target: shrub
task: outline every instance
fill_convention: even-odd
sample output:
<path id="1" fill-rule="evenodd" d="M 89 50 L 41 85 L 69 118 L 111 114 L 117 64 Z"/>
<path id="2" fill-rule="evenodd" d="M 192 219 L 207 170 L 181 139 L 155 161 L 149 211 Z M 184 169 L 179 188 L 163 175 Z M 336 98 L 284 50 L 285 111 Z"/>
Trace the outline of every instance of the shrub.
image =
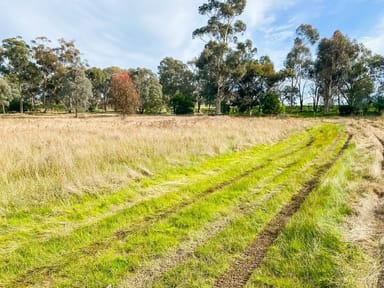
<path id="1" fill-rule="evenodd" d="M 268 92 L 262 97 L 261 102 L 262 112 L 267 115 L 274 114 L 274 115 L 278 114 L 282 111 L 282 107 L 280 102 L 279 97 L 276 93 L 272 92 Z"/>
<path id="2" fill-rule="evenodd" d="M 354 112 L 354 108 L 352 106 L 348 105 L 340 105 L 339 108 L 339 114 L 342 115 L 350 115 Z"/>
<path id="3" fill-rule="evenodd" d="M 195 104 L 195 99 L 191 97 L 187 96 L 184 95 L 180 93 L 176 93 L 173 97 L 171 97 L 170 103 L 173 108 L 173 110 L 176 115 L 191 114 L 193 113 Z"/>

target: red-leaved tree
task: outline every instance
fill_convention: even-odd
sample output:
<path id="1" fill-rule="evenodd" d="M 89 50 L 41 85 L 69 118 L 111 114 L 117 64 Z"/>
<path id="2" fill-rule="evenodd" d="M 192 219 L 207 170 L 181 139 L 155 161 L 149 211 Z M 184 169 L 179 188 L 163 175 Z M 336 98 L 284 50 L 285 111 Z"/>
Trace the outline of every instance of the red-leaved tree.
<path id="1" fill-rule="evenodd" d="M 121 112 L 124 116 L 128 114 L 132 114 L 136 112 L 139 104 L 139 96 L 136 90 L 136 88 L 127 71 L 123 71 L 117 73 L 113 75 L 112 82 L 112 96 L 117 110 Z"/>

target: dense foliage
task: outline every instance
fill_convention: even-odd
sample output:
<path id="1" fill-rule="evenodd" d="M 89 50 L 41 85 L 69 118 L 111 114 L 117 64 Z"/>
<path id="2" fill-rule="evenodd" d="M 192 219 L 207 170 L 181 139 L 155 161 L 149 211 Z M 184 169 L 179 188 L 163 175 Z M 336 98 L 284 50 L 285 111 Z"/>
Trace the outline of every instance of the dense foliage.
<path id="1" fill-rule="evenodd" d="M 192 37 L 204 39 L 205 43 L 203 50 L 199 55 L 188 63 L 167 56 L 158 65 L 158 75 L 146 68 L 133 69 L 114 67 L 103 68 L 89 67 L 83 59 L 74 42 L 59 39 L 56 44 L 45 37 L 39 37 L 28 43 L 20 36 L 3 40 L 0 49 L 0 108 L 3 113 L 16 110 L 22 113 L 26 110 L 46 112 L 50 110 L 63 110 L 106 111 L 117 110 L 132 113 L 200 113 L 205 111 L 201 107 L 213 108 L 216 115 L 231 111 L 239 113 L 250 114 L 254 111 L 265 114 L 272 113 L 265 105 L 265 99 L 279 98 L 279 107 L 287 105 L 287 111 L 293 111 L 297 105 L 302 113 L 304 106 L 310 104 L 314 112 L 321 110 L 327 115 L 334 106 L 339 109 L 340 114 L 364 114 L 372 108 L 379 112 L 383 111 L 384 79 L 384 56 L 375 55 L 362 44 L 351 39 L 338 30 L 329 38 L 321 38 L 317 29 L 308 24 L 302 24 L 297 29 L 292 48 L 287 54 L 283 69 L 276 71 L 272 60 L 266 55 L 256 56 L 257 50 L 251 41 L 243 38 L 247 25 L 239 19 L 245 8 L 247 0 L 209 0 L 198 8 L 198 13 L 209 18 L 207 24 L 193 31 Z M 137 94 L 137 99 L 124 108 L 115 98 L 112 102 L 114 75 L 123 71 L 127 72 L 135 85 L 130 85 L 128 95 Z M 73 80 L 74 70 L 79 75 L 84 75 L 91 82 L 91 93 L 86 80 Z"/>

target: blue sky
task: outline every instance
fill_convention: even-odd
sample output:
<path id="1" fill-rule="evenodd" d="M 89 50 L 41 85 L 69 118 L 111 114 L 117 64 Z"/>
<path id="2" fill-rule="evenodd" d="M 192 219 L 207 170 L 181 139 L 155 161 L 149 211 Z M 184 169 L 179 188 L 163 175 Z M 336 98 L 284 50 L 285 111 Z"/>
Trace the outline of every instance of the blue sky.
<path id="1" fill-rule="evenodd" d="M 63 38 L 74 41 L 90 65 L 99 67 L 116 66 L 124 68 L 147 67 L 157 72 L 157 66 L 164 57 L 169 56 L 185 61 L 190 60 L 198 55 L 204 44 L 198 39 L 192 40 L 192 30 L 205 24 L 207 20 L 204 16 L 200 16 L 197 11 L 199 5 L 203 4 L 205 0 L 36 0 L 0 0 L 0 9 L 2 13 L 0 20 L 0 39 L 21 35 L 27 41 L 39 36 L 46 36 L 52 40 Z M 282 67 L 285 56 L 292 46 L 295 29 L 299 24 L 308 23 L 319 29 L 321 37 L 331 37 L 333 32 L 337 29 L 364 44 L 376 53 L 384 54 L 384 0 L 248 0 L 246 11 L 241 18 L 247 25 L 246 38 L 251 38 L 258 50 L 258 56 L 268 54 L 278 68 Z"/>

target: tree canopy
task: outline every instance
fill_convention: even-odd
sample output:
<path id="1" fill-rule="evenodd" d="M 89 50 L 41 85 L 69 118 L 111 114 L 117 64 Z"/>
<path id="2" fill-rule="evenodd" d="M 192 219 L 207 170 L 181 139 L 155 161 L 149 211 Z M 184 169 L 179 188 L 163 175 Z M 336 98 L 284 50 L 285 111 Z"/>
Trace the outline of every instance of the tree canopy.
<path id="1" fill-rule="evenodd" d="M 85 111 L 120 111 L 124 114 L 131 113 L 174 113 L 179 114 L 201 112 L 201 106 L 205 104 L 204 111 L 209 111 L 212 106 L 216 115 L 225 112 L 251 114 L 255 112 L 264 114 L 271 110 L 264 105 L 272 104 L 275 108 L 277 98 L 282 106 L 287 103 L 293 111 L 298 104 L 298 111 L 303 111 L 305 105 L 312 101 L 315 113 L 320 109 L 327 115 L 335 105 L 347 113 L 364 113 L 374 107 L 379 112 L 384 110 L 384 56 L 375 55 L 360 43 L 337 30 L 329 37 L 320 37 L 318 30 L 310 24 L 302 24 L 297 27 L 292 46 L 286 55 L 283 67 L 279 72 L 268 55 L 258 55 L 253 43 L 245 38 L 246 26 L 241 17 L 247 4 L 246 0 L 208 0 L 197 8 L 197 12 L 207 18 L 206 25 L 193 30 L 192 37 L 202 39 L 205 45 L 201 52 L 189 61 L 184 62 L 169 56 L 163 58 L 159 64 L 157 74 L 147 68 L 112 67 L 102 68 L 89 66 L 74 42 L 60 38 L 55 43 L 46 37 L 39 37 L 28 43 L 19 36 L 2 40 L 0 50 L 1 107 L 3 112 L 31 110 L 41 112 L 66 109 L 70 112 Z"/>

